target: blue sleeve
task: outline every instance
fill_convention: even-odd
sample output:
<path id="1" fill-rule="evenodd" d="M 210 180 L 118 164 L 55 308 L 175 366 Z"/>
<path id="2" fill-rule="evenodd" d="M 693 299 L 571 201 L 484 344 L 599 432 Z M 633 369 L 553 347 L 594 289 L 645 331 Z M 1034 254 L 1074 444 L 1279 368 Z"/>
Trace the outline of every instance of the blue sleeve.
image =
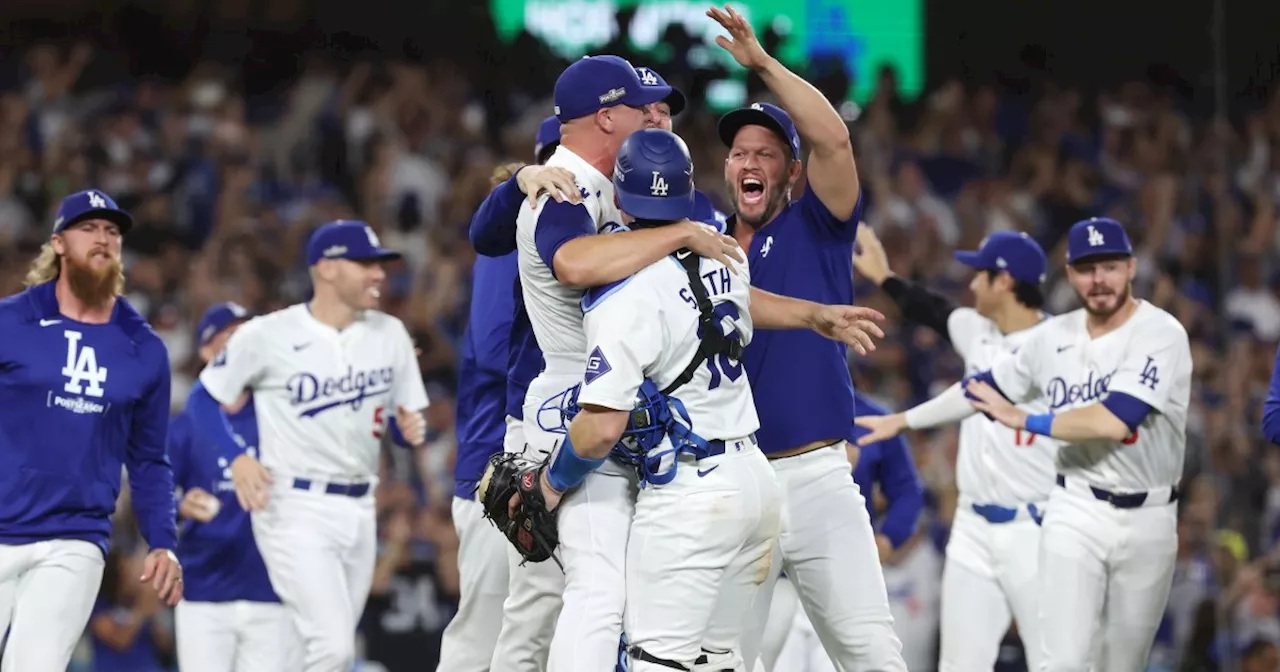
<path id="1" fill-rule="evenodd" d="M 586 207 L 581 204 L 562 203 L 548 200 L 539 215 L 535 231 L 535 243 L 541 259 L 555 276 L 554 258 L 557 251 L 566 243 L 579 237 L 595 234 L 596 230 L 594 221 Z"/>
<path id="2" fill-rule="evenodd" d="M 172 468 L 175 486 L 185 489 L 189 488 L 188 479 L 189 452 L 191 436 L 190 428 L 190 421 L 185 412 L 173 417 L 169 425 L 167 441 L 167 452 Z"/>
<path id="3" fill-rule="evenodd" d="M 1263 434 L 1268 441 L 1280 445 L 1280 350 L 1277 351 L 1276 364 L 1273 368 L 1269 389 L 1263 406 L 1262 423 Z"/>
<path id="4" fill-rule="evenodd" d="M 217 400 L 213 398 L 201 383 L 197 382 L 190 394 L 187 407 L 191 417 L 194 430 L 200 435 L 207 438 L 213 442 L 219 455 L 227 459 L 229 463 L 241 454 L 245 452 L 245 448 L 237 438 L 227 415 Z"/>
<path id="5" fill-rule="evenodd" d="M 978 400 L 965 389 L 970 381 L 974 380 L 986 383 L 1008 400 L 1013 403 L 997 384 L 990 369 L 988 369 L 965 377 L 960 381 L 961 389 L 965 391 L 966 398 L 977 401 Z M 984 412 L 982 414 L 990 420 L 995 420 L 988 413 Z"/>
<path id="6" fill-rule="evenodd" d="M 167 354 L 161 344 L 159 354 L 152 357 L 159 362 L 140 403 L 134 411 L 125 462 L 134 508 L 140 531 L 151 549 L 163 549 L 176 550 L 176 509 L 174 499 L 174 478 L 172 468 L 166 454 L 166 442 L 170 411 L 171 378 Z"/>
<path id="7" fill-rule="evenodd" d="M 915 532 L 924 503 L 924 491 L 906 442 L 902 437 L 897 437 L 880 443 L 881 461 L 878 476 L 882 492 L 888 502 L 880 530 L 890 541 L 895 550 L 907 541 Z"/>
<path id="8" fill-rule="evenodd" d="M 860 187 L 858 200 L 853 211 L 848 219 L 841 220 L 835 216 L 818 197 L 812 189 L 806 186 L 804 193 L 797 202 L 804 213 L 806 220 L 818 224 L 820 229 L 837 240 L 848 242 L 853 241 L 856 237 L 858 225 L 861 219 L 865 193 Z"/>
<path id="9" fill-rule="evenodd" d="M 1131 432 L 1135 431 L 1148 415 L 1152 409 L 1150 405 L 1135 397 L 1119 392 L 1111 392 L 1101 404 L 1124 422 Z"/>
<path id="10" fill-rule="evenodd" d="M 524 198 L 514 175 L 499 185 L 487 196 L 473 216 L 469 229 L 469 239 L 476 252 L 485 256 L 498 257 L 516 250 L 516 220 Z"/>

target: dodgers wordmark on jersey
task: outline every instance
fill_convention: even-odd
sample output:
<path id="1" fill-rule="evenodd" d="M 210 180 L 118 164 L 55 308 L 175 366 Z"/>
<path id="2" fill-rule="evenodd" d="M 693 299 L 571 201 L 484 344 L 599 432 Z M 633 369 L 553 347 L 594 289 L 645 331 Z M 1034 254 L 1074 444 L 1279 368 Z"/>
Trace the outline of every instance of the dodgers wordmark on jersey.
<path id="1" fill-rule="evenodd" d="M 1123 393 L 1144 402 L 1154 410 L 1130 437 L 1119 443 L 1105 440 L 1063 444 L 1057 455 L 1058 471 L 1068 476 L 1077 476 L 1097 487 L 1122 492 L 1150 490 L 1176 485 L 1182 475 L 1185 452 L 1185 427 L 1190 394 L 1192 363 L 1188 337 L 1182 325 L 1170 313 L 1142 300 L 1131 318 L 1118 328 L 1096 339 L 1089 338 L 1084 308 L 1050 319 L 1022 346 L 1016 356 L 999 360 L 990 373 L 1001 392 L 1014 402 L 1042 395 L 1054 414 L 1104 401 L 1109 393 Z"/>
<path id="2" fill-rule="evenodd" d="M 1037 435 L 1025 430 L 1015 430 L 978 414 L 965 419 L 960 426 L 960 450 L 957 456 L 957 485 L 962 494 L 977 503 L 1016 507 L 1021 504 L 1046 501 L 1054 482 L 1054 458 L 1058 442 L 1049 437 Z M 1014 357 L 1036 332 L 1049 323 L 1047 319 L 1030 328 L 1007 334 L 1002 333 L 995 323 L 971 308 L 957 308 L 948 316 L 947 327 L 952 345 L 965 362 L 967 376 L 990 369 L 1002 358 Z M 1019 405 L 1024 410 L 1033 414 L 1049 412 L 1048 403 L 1040 396 Z"/>
<path id="3" fill-rule="evenodd" d="M 672 256 L 650 265 L 631 278 L 590 291 L 583 300 L 584 320 L 590 354 L 578 402 L 622 410 L 631 409 L 643 379 L 650 379 L 661 389 L 675 381 L 690 363 L 701 341 L 696 333 L 700 314 L 684 267 Z M 741 363 L 722 355 L 706 359 L 688 383 L 671 393 L 683 403 L 696 434 L 706 440 L 739 438 L 760 428 L 751 391 Z M 744 264 L 736 275 L 716 260 L 700 259 L 700 275 L 726 336 L 735 331 L 745 347 L 754 334 L 749 309 L 750 275 Z"/>
<path id="4" fill-rule="evenodd" d="M 547 361 L 548 371 L 577 374 L 585 360 L 586 342 L 580 305 L 582 290 L 563 285 L 557 280 L 554 269 L 555 252 L 565 243 L 579 236 L 593 234 L 610 225 L 617 225 L 623 220 L 615 203 L 614 188 L 610 179 L 562 144 L 545 165 L 565 168 L 575 175 L 584 201 L 580 204 L 558 203 L 544 194 L 534 209 L 521 209 L 517 222 L 517 247 L 523 298 L 537 341 Z"/>
<path id="5" fill-rule="evenodd" d="M 111 518 L 121 487 L 121 466 L 127 467 L 133 502 L 142 534 L 152 549 L 175 549 L 176 535 L 172 472 L 164 451 L 170 403 L 170 372 L 166 347 L 144 319 L 124 298 L 118 298 L 109 323 L 101 324 L 80 323 L 59 313 L 54 281 L 0 300 L 0 451 L 6 462 L 0 474 L 0 543 L 21 544 L 57 539 L 75 539 L 93 543 L 106 552 L 112 526 Z"/>
<path id="6" fill-rule="evenodd" d="M 429 405 L 410 336 L 399 319 L 378 311 L 366 311 L 341 332 L 315 319 L 305 304 L 298 304 L 248 321 L 230 337 L 226 348 L 201 373 L 200 380 L 213 398 L 225 406 L 233 406 L 244 390 L 253 390 L 260 430 L 262 462 L 269 470 L 295 476 L 338 481 L 366 481 L 377 475 L 380 442 L 399 405 L 418 412 Z"/>

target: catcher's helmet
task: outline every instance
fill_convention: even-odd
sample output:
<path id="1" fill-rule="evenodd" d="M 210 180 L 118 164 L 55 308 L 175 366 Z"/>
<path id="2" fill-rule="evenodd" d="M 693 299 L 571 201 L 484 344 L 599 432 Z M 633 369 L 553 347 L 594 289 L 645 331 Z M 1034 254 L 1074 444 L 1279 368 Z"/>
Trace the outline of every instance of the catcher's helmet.
<path id="1" fill-rule="evenodd" d="M 692 217 L 694 208 L 693 166 L 688 149 L 683 140 L 673 133 L 660 129 L 642 129 L 629 136 L 623 143 L 617 155 L 613 179 L 621 210 L 637 219 L 664 221 L 673 221 Z"/>

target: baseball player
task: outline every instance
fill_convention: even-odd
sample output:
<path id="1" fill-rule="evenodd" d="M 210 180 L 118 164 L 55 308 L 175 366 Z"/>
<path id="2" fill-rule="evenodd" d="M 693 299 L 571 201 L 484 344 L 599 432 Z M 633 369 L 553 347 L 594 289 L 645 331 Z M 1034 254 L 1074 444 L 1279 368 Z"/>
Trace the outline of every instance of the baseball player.
<path id="1" fill-rule="evenodd" d="M 177 512 L 184 521 L 178 556 L 186 570 L 185 599 L 176 607 L 175 618 L 178 662 L 185 672 L 279 671 L 294 668 L 292 626 L 273 589 L 252 532 L 249 514 L 238 507 L 229 465 L 214 444 L 195 431 L 190 411 L 185 409 L 171 420 L 168 436 L 168 456 L 173 463 L 175 483 L 183 492 Z M 198 354 L 206 365 L 225 348 L 228 339 L 250 315 L 243 307 L 233 303 L 219 303 L 207 309 L 197 326 Z M 258 427 L 253 401 L 248 399 L 228 420 L 249 455 L 257 457 Z"/>
<path id="2" fill-rule="evenodd" d="M 749 668 L 758 655 L 774 583 L 782 570 L 791 578 L 830 658 L 845 670 L 904 671 L 865 499 L 852 479 L 845 444 L 853 435 L 854 396 L 845 347 L 797 330 L 758 333 L 743 362 L 756 394 L 761 449 L 770 457 L 783 491 L 783 528 L 777 556 L 756 605 L 751 634 L 743 642 Z M 719 137 L 729 148 L 724 177 L 731 190 L 736 212 L 727 228 L 749 252 L 752 279 L 758 289 L 830 304 L 852 304 L 852 255 L 862 198 L 847 126 L 822 93 L 766 53 L 746 20 L 727 6 L 706 13 L 729 33 L 716 40 L 739 64 L 758 74 L 783 107 L 758 103 L 726 114 L 718 124 Z M 800 134 L 811 143 L 806 192 L 794 201 L 790 195 L 801 171 Z"/>
<path id="3" fill-rule="evenodd" d="M 6 464 L 0 474 L 0 629 L 10 628 L 0 671 L 65 670 L 86 625 L 99 590 L 124 464 L 141 533 L 150 548 L 141 578 L 171 607 L 183 597 L 182 570 L 177 558 L 173 474 L 164 452 L 170 401 L 170 373 L 167 349 L 140 313 L 123 297 L 122 236 L 132 227 L 132 218 L 102 191 L 88 190 L 67 195 L 57 211 L 52 234 L 26 276 L 27 290 L 0 301 L 0 451 Z"/>
<path id="4" fill-rule="evenodd" d="M 514 451 L 525 445 L 520 427 L 525 386 L 542 366 L 540 351 L 528 351 L 537 358 L 526 367 L 518 363 L 529 358 L 523 352 L 512 358 L 525 342 L 533 340 L 527 316 L 518 297 L 518 268 L 514 249 L 503 256 L 477 255 L 473 270 L 470 317 L 464 341 L 457 400 L 458 441 L 454 473 L 455 489 L 452 512 L 459 539 L 458 561 L 460 585 L 459 609 L 443 632 L 439 672 L 487 672 L 502 623 L 502 606 L 508 593 L 509 571 L 505 538 L 482 518 L 482 508 L 475 501 L 477 485 L 491 456 L 502 452 L 509 441 Z M 499 183 L 477 211 L 474 220 L 495 216 L 494 211 L 509 205 L 512 224 L 524 194 L 499 191 L 511 178 Z M 534 152 L 536 163 L 544 163 L 559 143 L 559 120 L 550 116 L 539 125 Z M 509 404 L 508 370 L 532 369 L 519 389 L 517 404 Z M 501 172 L 495 172 L 494 180 L 501 180 Z"/>
<path id="5" fill-rule="evenodd" d="M 1006 357 L 910 412 L 912 427 L 927 427 L 961 420 L 976 410 L 1013 429 L 1058 440 L 1055 482 L 1042 523 L 1039 566 L 1041 670 L 1143 670 L 1170 593 L 1176 550 L 1176 503 L 1185 454 L 1185 427 L 1192 369 L 1187 333 L 1172 315 L 1130 294 L 1137 263 L 1125 230 L 1115 219 L 1095 218 L 1076 223 L 1068 232 L 1068 278 L 1084 307 L 1050 319 L 1024 342 L 1013 357 Z M 907 421 L 901 415 L 856 420 L 872 430 L 866 441 L 901 432 Z M 1048 412 L 1032 414 L 1011 404 L 1038 397 L 1048 403 Z"/>
<path id="6" fill-rule="evenodd" d="M 581 408 L 548 466 L 534 467 L 541 496 L 524 504 L 554 509 L 568 490 L 581 486 L 590 474 L 601 468 L 629 423 L 638 394 L 658 397 L 687 410 L 687 423 L 666 442 L 641 458 L 646 486 L 637 497 L 626 555 L 626 622 L 632 671 L 738 669 L 742 664 L 739 645 L 744 614 L 759 587 L 759 566 L 769 560 L 779 523 L 777 483 L 752 434 L 758 426 L 749 387 L 738 360 L 752 332 L 748 275 L 682 251 L 624 280 L 587 291 L 582 304 L 590 354 L 577 401 Z M 692 164 L 683 141 L 668 131 L 647 128 L 629 137 L 619 152 L 613 181 L 626 225 L 633 229 L 660 227 L 688 216 L 693 208 Z"/>
<path id="7" fill-rule="evenodd" d="M 1278 349 L 1267 396 L 1264 403 L 1262 417 L 1262 428 L 1264 437 L 1272 443 L 1280 445 L 1280 351 Z"/>
<path id="8" fill-rule="evenodd" d="M 850 445 L 851 459 L 854 463 L 853 480 L 865 494 L 867 511 L 874 524 L 875 514 L 871 496 L 877 483 L 887 503 L 876 539 L 880 560 L 885 563 L 894 551 L 900 549 L 915 533 L 924 502 L 924 491 L 907 444 L 903 439 L 896 437 L 890 440 L 876 443 L 860 448 Z M 786 576 L 781 576 L 775 587 L 764 636 L 762 657 L 767 671 L 791 669 L 778 666 L 780 654 L 788 641 L 796 642 L 808 639 L 807 634 L 813 629 L 806 616 L 800 611 L 795 589 Z M 855 417 L 888 415 L 887 411 L 861 393 L 855 392 Z M 816 652 L 806 653 L 806 658 L 823 659 L 820 642 Z M 855 428 L 855 437 L 867 433 L 865 429 Z"/>
<path id="9" fill-rule="evenodd" d="M 237 500 L 251 515 L 253 530 L 272 584 L 289 613 L 303 644 L 303 668 L 309 672 L 347 672 L 355 660 L 354 632 L 370 589 L 376 554 L 374 492 L 381 441 L 393 414 L 400 433 L 414 447 L 422 444 L 426 428 L 422 413 L 428 402 L 410 335 L 398 319 L 376 310 L 385 273 L 381 264 L 400 255 L 382 248 L 372 229 L 361 221 L 337 221 L 323 225 L 309 239 L 307 252 L 314 289 L 314 299 L 245 322 L 199 376 L 203 389 L 194 390 L 189 403 L 197 429 L 213 439 L 230 464 Z M 226 421 L 225 410 L 236 411 L 245 391 L 252 391 L 261 433 L 261 463 L 236 439 Z"/>
<path id="10" fill-rule="evenodd" d="M 946 551 L 941 598 L 942 607 L 939 669 L 943 672 L 993 668 L 1012 617 L 1016 620 L 1031 670 L 1040 663 L 1038 577 L 1041 516 L 1054 484 L 1055 441 L 1011 428 L 977 414 L 962 422 L 956 469 L 959 500 Z M 879 285 L 897 304 L 905 319 L 931 328 L 950 343 L 964 359 L 968 374 L 991 369 L 999 358 L 1011 356 L 1046 322 L 1040 285 L 1046 272 L 1046 254 L 1026 233 L 996 232 L 985 239 L 978 250 L 955 252 L 958 261 L 977 270 L 969 286 L 975 298 L 974 308 L 959 308 L 946 299 L 893 274 L 881 244 L 871 229 L 863 226 L 858 235 L 859 250 L 853 261 L 860 274 Z M 1050 410 L 1043 399 L 1034 399 L 1022 407 L 1033 414 Z"/>
<path id="11" fill-rule="evenodd" d="M 634 92 L 634 101 L 663 101 L 670 93 L 666 87 L 640 85 L 638 73 L 624 59 L 607 56 L 586 58 L 571 65 L 558 80 L 555 94 L 562 124 L 562 144 L 546 165 L 572 170 L 584 200 L 579 205 L 542 196 L 534 209 L 520 209 L 517 230 L 523 297 L 547 365 L 526 394 L 523 426 L 529 452 L 549 454 L 561 435 L 558 407 L 545 423 L 536 412 L 579 382 L 586 364 L 585 335 L 581 330 L 580 285 L 598 286 L 619 280 L 681 248 L 727 264 L 740 259 L 738 244 L 707 226 L 687 221 L 664 227 L 593 237 L 595 230 L 621 230 L 621 218 L 613 199 L 613 186 L 603 171 L 612 171 L 621 124 L 638 109 L 614 110 L 627 100 L 615 96 L 615 90 Z M 565 605 L 554 631 L 550 657 L 551 669 L 606 670 L 617 651 L 624 598 L 622 569 L 635 486 L 631 472 L 609 462 L 569 496 L 559 513 L 561 550 L 567 573 L 563 577 L 552 563 L 530 564 L 513 573 L 510 595 L 504 609 L 504 625 L 492 667 L 496 669 L 539 669 L 548 616 Z M 753 320 L 757 327 L 780 329 L 810 328 L 866 351 L 878 329 L 865 318 L 880 319 L 879 313 L 846 306 L 826 306 L 753 291 Z M 654 117 L 653 102 L 644 109 Z"/>

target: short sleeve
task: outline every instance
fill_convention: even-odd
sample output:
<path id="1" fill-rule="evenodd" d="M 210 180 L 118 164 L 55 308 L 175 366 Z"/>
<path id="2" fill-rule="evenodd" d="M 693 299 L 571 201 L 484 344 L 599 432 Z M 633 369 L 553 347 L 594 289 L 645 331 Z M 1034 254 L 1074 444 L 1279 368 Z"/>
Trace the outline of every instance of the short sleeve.
<path id="1" fill-rule="evenodd" d="M 817 224 L 820 230 L 832 237 L 839 240 L 849 242 L 855 240 L 862 213 L 864 200 L 864 192 L 860 190 L 858 200 L 853 211 L 848 219 L 840 219 L 833 214 L 815 193 L 813 189 L 806 186 L 804 193 L 796 202 L 798 206 L 804 214 L 806 221 Z"/>
<path id="2" fill-rule="evenodd" d="M 392 389 L 393 402 L 397 407 L 402 405 L 412 411 L 420 411 L 427 407 L 429 403 L 413 342 L 402 322 L 395 320 L 393 337 L 396 342 L 395 346 L 399 351 Z"/>
<path id="3" fill-rule="evenodd" d="M 959 307 L 952 311 L 947 319 L 947 335 L 957 353 L 966 361 L 971 359 L 975 344 L 980 337 L 986 320 L 973 309 L 966 307 Z"/>
<path id="4" fill-rule="evenodd" d="M 234 405 L 244 391 L 251 388 L 261 379 L 265 369 L 262 351 L 264 345 L 262 337 L 264 323 L 259 319 L 253 319 L 234 332 L 221 352 L 201 372 L 199 379 L 211 396 L 224 406 Z"/>
<path id="5" fill-rule="evenodd" d="M 1143 401 L 1157 411 L 1163 413 L 1179 378 L 1185 377 L 1191 366 L 1189 341 L 1184 328 L 1172 318 L 1161 320 L 1159 316 L 1154 319 L 1145 319 L 1137 325 L 1132 335 L 1124 358 L 1108 384 L 1108 393 L 1122 393 Z"/>
<path id="6" fill-rule="evenodd" d="M 587 366 L 578 400 L 580 404 L 589 404 L 617 410 L 630 410 L 648 370 L 657 362 L 664 348 L 661 314 L 652 290 L 645 290 L 643 278 L 635 276 L 619 283 L 601 288 L 583 301 L 588 354 Z"/>
<path id="7" fill-rule="evenodd" d="M 1043 339 L 1038 334 L 1033 336 L 1016 351 L 1000 357 L 992 367 L 991 374 L 993 380 L 1000 391 L 1007 399 L 1016 404 L 1029 402 L 1040 392 L 1036 377 L 1039 368 L 1041 343 Z"/>
<path id="8" fill-rule="evenodd" d="M 534 231 L 534 239 L 537 251 L 544 264 L 555 275 L 554 258 L 561 246 L 574 239 L 597 233 L 597 228 L 590 212 L 584 204 L 561 203 L 544 196 L 542 208 L 538 215 Z"/>

